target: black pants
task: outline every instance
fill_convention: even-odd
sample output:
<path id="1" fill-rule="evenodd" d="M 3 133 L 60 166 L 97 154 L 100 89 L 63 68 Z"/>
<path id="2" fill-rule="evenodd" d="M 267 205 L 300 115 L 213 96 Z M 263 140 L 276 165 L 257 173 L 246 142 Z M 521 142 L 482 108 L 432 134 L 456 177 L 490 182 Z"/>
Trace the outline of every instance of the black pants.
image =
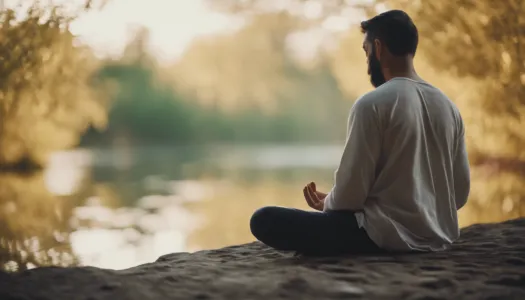
<path id="1" fill-rule="evenodd" d="M 354 253 L 381 253 L 381 249 L 370 239 L 365 230 L 359 227 L 353 212 L 347 211 L 315 212 L 279 207 L 265 207 L 256 211 L 253 215 L 250 222 L 251 232 L 257 239 L 265 244 L 278 250 L 295 251 L 302 254 L 319 256 L 338 255 Z"/>

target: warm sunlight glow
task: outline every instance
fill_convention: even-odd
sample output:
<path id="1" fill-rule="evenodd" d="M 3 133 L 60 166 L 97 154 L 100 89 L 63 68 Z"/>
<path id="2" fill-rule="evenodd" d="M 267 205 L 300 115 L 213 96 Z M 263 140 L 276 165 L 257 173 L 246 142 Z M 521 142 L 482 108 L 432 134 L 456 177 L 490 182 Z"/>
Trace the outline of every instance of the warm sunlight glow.
<path id="1" fill-rule="evenodd" d="M 88 13 L 73 23 L 72 30 L 82 40 L 94 48 L 98 54 L 118 55 L 122 50 L 125 44 L 131 37 L 133 29 L 142 26 L 149 28 L 151 35 L 151 50 L 161 59 L 171 59 L 177 57 L 192 40 L 196 37 L 235 29 L 240 24 L 240 20 L 211 11 L 202 0 L 147 0 L 112 0 L 101 10 Z"/>
<path id="2" fill-rule="evenodd" d="M 112 56 L 119 55 L 137 27 L 145 27 L 150 30 L 151 36 L 150 49 L 160 59 L 173 59 L 180 55 L 187 45 L 196 37 L 233 30 L 242 25 L 242 19 L 229 16 L 212 11 L 203 0 L 111 0 L 100 10 L 95 10 L 83 15 L 72 24 L 72 32 L 78 36 L 81 41 L 94 48 L 96 54 L 102 56 L 108 55 Z M 25 8 L 33 1 L 15 0 L 4 0 L 0 6 L 15 8 L 20 5 Z M 53 0 L 52 3 L 59 3 L 68 8 L 81 6 L 86 0 Z"/>

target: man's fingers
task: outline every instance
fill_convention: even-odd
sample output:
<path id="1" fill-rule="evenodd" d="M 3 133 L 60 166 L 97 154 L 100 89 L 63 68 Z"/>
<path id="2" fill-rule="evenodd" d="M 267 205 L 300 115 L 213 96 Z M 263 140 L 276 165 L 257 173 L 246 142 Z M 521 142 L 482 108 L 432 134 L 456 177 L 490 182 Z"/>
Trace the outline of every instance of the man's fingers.
<path id="1" fill-rule="evenodd" d="M 318 198 L 314 195 L 316 194 L 312 193 L 311 188 L 310 186 L 306 186 L 303 190 L 304 196 L 308 204 L 311 208 L 318 209 L 319 205 L 319 203 Z"/>
<path id="2" fill-rule="evenodd" d="M 324 210 L 324 196 L 321 197 L 318 192 L 311 188 L 311 192 L 313 199 L 314 197 L 315 207 L 316 205 L 315 209 L 322 211 Z M 314 185 L 315 187 L 315 182 Z"/>
<path id="3" fill-rule="evenodd" d="M 315 182 L 312 182 L 310 185 L 312 189 L 312 190 L 319 200 L 320 201 L 324 200 L 324 199 L 326 196 L 326 194 L 322 192 L 318 191 L 317 192 L 317 188 Z"/>
<path id="4" fill-rule="evenodd" d="M 308 185 L 306 186 L 311 188 L 313 192 L 316 192 L 316 186 L 314 182 L 311 182 L 307 184 Z"/>
<path id="5" fill-rule="evenodd" d="M 303 192 L 305 199 L 310 207 L 317 210 L 322 210 L 324 205 L 323 204 L 322 200 L 318 195 L 314 188 L 315 184 L 315 183 L 312 182 L 303 188 Z"/>
<path id="6" fill-rule="evenodd" d="M 311 208 L 316 208 L 313 206 L 315 206 L 310 197 L 308 192 L 308 188 L 307 186 L 303 188 L 303 191 L 304 197 L 308 204 Z"/>
<path id="7" fill-rule="evenodd" d="M 313 203 L 317 206 L 318 206 L 320 202 L 321 202 L 319 198 L 314 191 L 313 191 L 311 186 L 310 185 L 307 189 L 308 194 L 311 199 L 312 203 Z"/>

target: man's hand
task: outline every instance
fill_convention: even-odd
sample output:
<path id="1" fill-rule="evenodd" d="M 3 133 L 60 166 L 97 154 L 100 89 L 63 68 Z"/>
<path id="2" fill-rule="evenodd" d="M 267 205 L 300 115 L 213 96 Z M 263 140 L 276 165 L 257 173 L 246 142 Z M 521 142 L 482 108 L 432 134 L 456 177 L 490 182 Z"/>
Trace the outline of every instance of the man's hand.
<path id="1" fill-rule="evenodd" d="M 323 211 L 324 207 L 324 201 L 327 195 L 326 193 L 323 193 L 316 190 L 316 186 L 314 182 L 311 182 L 304 187 L 303 191 L 305 199 L 310 207 L 316 210 Z"/>

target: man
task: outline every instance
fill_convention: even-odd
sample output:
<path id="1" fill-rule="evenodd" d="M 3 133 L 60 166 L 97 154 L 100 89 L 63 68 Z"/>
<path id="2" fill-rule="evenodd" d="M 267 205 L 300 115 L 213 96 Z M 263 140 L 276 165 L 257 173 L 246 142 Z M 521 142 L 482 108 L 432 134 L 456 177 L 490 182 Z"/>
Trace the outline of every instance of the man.
<path id="1" fill-rule="evenodd" d="M 347 139 L 340 163 L 335 175 L 335 183 L 329 194 L 318 192 L 315 183 L 308 184 L 303 190 L 304 196 L 310 207 L 322 212 L 310 212 L 279 207 L 266 207 L 256 211 L 251 220 L 251 230 L 255 237 L 268 245 L 280 250 L 291 250 L 310 255 L 332 255 L 350 253 L 388 251 L 439 251 L 445 249 L 459 237 L 457 211 L 466 203 L 470 188 L 469 164 L 465 144 L 463 121 L 457 107 L 439 90 L 421 79 L 414 70 L 413 61 L 418 43 L 418 32 L 410 17 L 402 11 L 392 10 L 360 23 L 364 37 L 363 47 L 368 63 L 368 74 L 375 89 L 358 99 L 350 111 Z"/>

